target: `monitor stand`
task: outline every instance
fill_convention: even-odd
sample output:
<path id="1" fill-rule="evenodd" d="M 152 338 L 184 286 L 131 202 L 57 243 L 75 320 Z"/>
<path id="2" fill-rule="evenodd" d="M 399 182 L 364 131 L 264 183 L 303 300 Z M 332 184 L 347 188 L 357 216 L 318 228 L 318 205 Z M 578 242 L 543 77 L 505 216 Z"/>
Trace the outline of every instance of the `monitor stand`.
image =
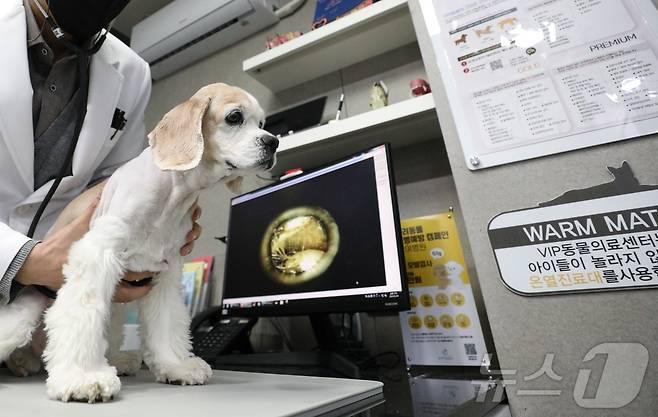
<path id="1" fill-rule="evenodd" d="M 358 365 L 339 353 L 339 340 L 328 314 L 310 314 L 309 318 L 318 344 L 318 351 L 285 352 L 241 354 L 219 356 L 212 367 L 218 369 L 272 373 L 298 374 L 303 375 L 359 378 L 361 373 Z"/>

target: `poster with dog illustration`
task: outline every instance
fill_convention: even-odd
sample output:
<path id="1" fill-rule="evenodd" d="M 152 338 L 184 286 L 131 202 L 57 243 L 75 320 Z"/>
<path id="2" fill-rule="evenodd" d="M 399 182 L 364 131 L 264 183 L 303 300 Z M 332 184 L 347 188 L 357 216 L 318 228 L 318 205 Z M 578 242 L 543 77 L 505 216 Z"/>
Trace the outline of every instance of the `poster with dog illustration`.
<path id="1" fill-rule="evenodd" d="M 428 71 L 441 78 L 458 131 L 467 167 L 476 170 L 617 141 L 627 140 L 658 132 L 658 10 L 653 0 L 615 0 L 593 1 L 555 0 L 489 0 L 457 1 L 429 0 L 419 3 L 432 48 L 436 51 L 436 70 L 428 64 Z"/>
<path id="2" fill-rule="evenodd" d="M 402 220 L 401 224 L 410 297 L 411 310 L 400 313 L 406 361 L 408 365 L 480 366 L 483 357 L 487 352 L 469 276 L 453 213 L 443 213 L 434 215 Z"/>

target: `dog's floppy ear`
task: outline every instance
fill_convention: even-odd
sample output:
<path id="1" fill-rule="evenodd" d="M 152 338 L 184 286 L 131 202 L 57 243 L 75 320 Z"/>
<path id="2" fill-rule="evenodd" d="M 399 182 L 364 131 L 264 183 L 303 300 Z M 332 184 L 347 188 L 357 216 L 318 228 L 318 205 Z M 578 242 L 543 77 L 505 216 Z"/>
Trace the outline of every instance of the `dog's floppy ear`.
<path id="1" fill-rule="evenodd" d="M 148 136 L 155 165 L 162 170 L 170 170 L 181 171 L 195 168 L 200 162 L 204 149 L 204 141 L 202 129 L 203 119 L 212 98 L 191 98 L 177 106 L 167 113 Z"/>
<path id="2" fill-rule="evenodd" d="M 236 194 L 240 194 L 242 189 L 243 178 L 242 176 L 238 176 L 234 178 L 229 180 L 225 183 L 228 189 L 234 193 Z"/>

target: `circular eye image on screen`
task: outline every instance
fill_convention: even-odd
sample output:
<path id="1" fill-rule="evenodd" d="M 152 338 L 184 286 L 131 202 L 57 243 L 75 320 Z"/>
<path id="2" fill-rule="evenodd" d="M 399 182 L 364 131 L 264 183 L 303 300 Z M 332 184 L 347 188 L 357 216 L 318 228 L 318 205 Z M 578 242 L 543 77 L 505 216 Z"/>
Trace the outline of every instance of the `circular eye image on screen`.
<path id="1" fill-rule="evenodd" d="M 328 211 L 319 207 L 297 207 L 285 211 L 276 217 L 272 223 L 267 228 L 261 244 L 261 262 L 264 269 L 271 278 L 284 285 L 296 285 L 315 279 L 326 271 L 331 264 L 339 248 L 339 231 L 336 223 Z"/>

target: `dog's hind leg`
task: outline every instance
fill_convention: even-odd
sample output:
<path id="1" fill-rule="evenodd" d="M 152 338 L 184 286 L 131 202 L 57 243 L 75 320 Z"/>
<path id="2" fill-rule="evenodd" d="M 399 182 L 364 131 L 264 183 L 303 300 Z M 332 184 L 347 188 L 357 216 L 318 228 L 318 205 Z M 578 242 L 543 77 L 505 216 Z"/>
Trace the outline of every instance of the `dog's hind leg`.
<path id="1" fill-rule="evenodd" d="M 7 367 L 15 376 L 24 377 L 31 374 L 35 374 L 41 370 L 41 360 L 39 356 L 34 353 L 31 344 L 28 344 L 17 349 L 10 355 L 6 362 Z"/>
<path id="2" fill-rule="evenodd" d="M 159 382 L 174 383 L 184 385 L 204 384 L 212 375 L 211 369 L 206 362 L 191 353 L 190 331 L 189 327 L 190 321 L 188 310 L 184 303 L 180 284 L 181 264 L 179 259 L 170 263 L 170 268 L 160 273 L 156 279 L 153 289 L 139 302 L 140 308 L 140 314 L 142 345 L 144 360 Z"/>
<path id="3" fill-rule="evenodd" d="M 108 334 L 109 342 L 109 346 L 107 356 L 109 363 L 116 368 L 118 376 L 131 376 L 136 374 L 141 367 L 142 362 L 141 353 L 138 351 L 121 351 L 121 347 L 124 339 L 124 327 L 125 309 L 123 304 L 113 303 Z"/>
<path id="4" fill-rule="evenodd" d="M 17 376 L 22 377 L 38 373 L 42 367 L 42 362 L 41 358 L 45 347 L 46 340 L 46 336 L 42 321 L 33 332 L 29 343 L 15 350 L 6 361 L 6 365 L 13 374 Z M 49 300 L 45 300 L 46 305 L 50 305 Z"/>
<path id="5" fill-rule="evenodd" d="M 33 288 L 24 288 L 13 302 L 0 309 L 0 363 L 6 361 L 12 352 L 18 348 L 29 344 L 32 337 L 33 332 L 38 326 L 47 302 L 47 298 Z"/>
<path id="6" fill-rule="evenodd" d="M 105 356 L 108 346 L 104 333 L 110 313 L 111 300 L 117 284 L 125 272 L 117 255 L 125 250 L 125 241 L 128 235 L 127 225 L 113 218 L 104 217 L 98 219 L 91 230 L 71 248 L 67 264 L 63 268 L 65 281 L 53 305 L 44 316 L 48 338 L 44 356 L 48 373 L 47 391 L 50 398 L 65 401 L 73 400 L 93 402 L 98 400 L 107 401 L 119 392 L 120 382 L 115 369 L 109 365 Z"/>

